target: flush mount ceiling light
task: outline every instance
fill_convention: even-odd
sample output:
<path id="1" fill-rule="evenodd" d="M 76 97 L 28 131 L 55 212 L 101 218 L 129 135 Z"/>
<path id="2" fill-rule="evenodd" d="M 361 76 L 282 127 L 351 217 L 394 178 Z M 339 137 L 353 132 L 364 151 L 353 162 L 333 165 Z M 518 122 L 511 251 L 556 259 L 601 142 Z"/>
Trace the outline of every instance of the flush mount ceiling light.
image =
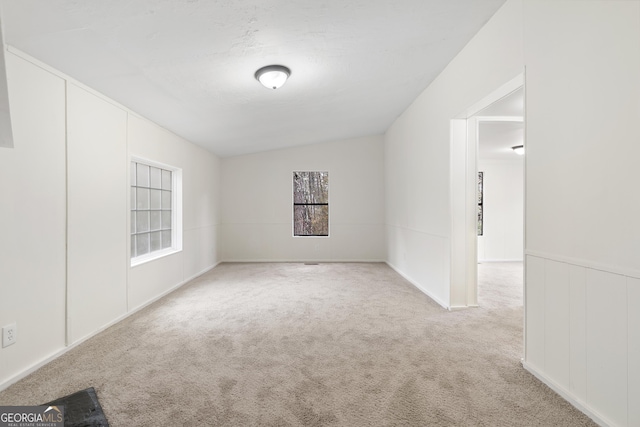
<path id="1" fill-rule="evenodd" d="M 261 68 L 255 72 L 255 77 L 261 84 L 267 88 L 272 89 L 277 89 L 284 85 L 291 73 L 290 69 L 284 66 L 280 65 L 270 65 Z"/>
<path id="2" fill-rule="evenodd" d="M 522 145 L 519 145 L 511 147 L 514 152 L 519 155 L 524 155 L 524 146 Z"/>

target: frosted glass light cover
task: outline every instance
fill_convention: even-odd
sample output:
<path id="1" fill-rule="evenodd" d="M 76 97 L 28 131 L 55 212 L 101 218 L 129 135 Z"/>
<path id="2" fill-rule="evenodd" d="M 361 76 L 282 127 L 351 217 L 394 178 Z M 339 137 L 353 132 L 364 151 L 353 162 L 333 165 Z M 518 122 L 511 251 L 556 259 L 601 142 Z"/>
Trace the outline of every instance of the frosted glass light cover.
<path id="1" fill-rule="evenodd" d="M 290 70 L 286 67 L 278 65 L 272 65 L 261 68 L 257 71 L 255 75 L 256 79 L 265 87 L 271 89 L 275 89 L 279 88 L 284 85 L 290 75 Z"/>

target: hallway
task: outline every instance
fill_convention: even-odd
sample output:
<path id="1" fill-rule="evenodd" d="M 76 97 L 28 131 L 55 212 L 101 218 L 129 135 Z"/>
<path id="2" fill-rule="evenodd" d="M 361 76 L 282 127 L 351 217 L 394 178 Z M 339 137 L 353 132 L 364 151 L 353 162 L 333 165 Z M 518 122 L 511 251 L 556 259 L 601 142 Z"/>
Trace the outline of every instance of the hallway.
<path id="1" fill-rule="evenodd" d="M 478 263 L 478 299 L 480 307 L 489 308 L 496 308 L 519 307 L 523 307 L 524 284 L 523 277 L 524 267 L 522 262 L 491 262 L 491 263 Z"/>

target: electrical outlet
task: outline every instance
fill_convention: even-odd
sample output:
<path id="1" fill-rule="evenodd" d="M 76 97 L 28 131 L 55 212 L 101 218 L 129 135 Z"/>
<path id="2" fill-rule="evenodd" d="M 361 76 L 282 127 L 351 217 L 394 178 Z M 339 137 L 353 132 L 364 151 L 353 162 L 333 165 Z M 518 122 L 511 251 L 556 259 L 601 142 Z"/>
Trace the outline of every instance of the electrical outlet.
<path id="1" fill-rule="evenodd" d="M 2 330 L 2 348 L 7 347 L 17 342 L 17 327 L 15 322 L 11 324 L 3 327 Z"/>

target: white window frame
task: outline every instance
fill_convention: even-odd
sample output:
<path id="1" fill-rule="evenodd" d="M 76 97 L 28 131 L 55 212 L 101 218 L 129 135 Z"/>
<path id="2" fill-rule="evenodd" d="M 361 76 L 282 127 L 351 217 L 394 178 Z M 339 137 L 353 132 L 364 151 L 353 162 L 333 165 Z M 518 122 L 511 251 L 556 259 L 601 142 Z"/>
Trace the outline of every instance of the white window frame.
<path id="1" fill-rule="evenodd" d="M 128 182 L 129 191 L 127 220 L 129 241 L 128 240 L 127 251 L 131 267 L 134 267 L 161 258 L 177 253 L 182 251 L 182 230 L 183 226 L 182 221 L 182 169 L 174 166 L 136 156 L 130 156 L 128 171 L 129 171 Z M 172 212 L 171 216 L 172 222 L 171 226 L 172 246 L 167 248 L 148 253 L 134 258 L 131 257 L 131 214 L 132 210 L 131 201 L 131 162 L 141 163 L 146 165 L 171 171 L 172 173 Z"/>

